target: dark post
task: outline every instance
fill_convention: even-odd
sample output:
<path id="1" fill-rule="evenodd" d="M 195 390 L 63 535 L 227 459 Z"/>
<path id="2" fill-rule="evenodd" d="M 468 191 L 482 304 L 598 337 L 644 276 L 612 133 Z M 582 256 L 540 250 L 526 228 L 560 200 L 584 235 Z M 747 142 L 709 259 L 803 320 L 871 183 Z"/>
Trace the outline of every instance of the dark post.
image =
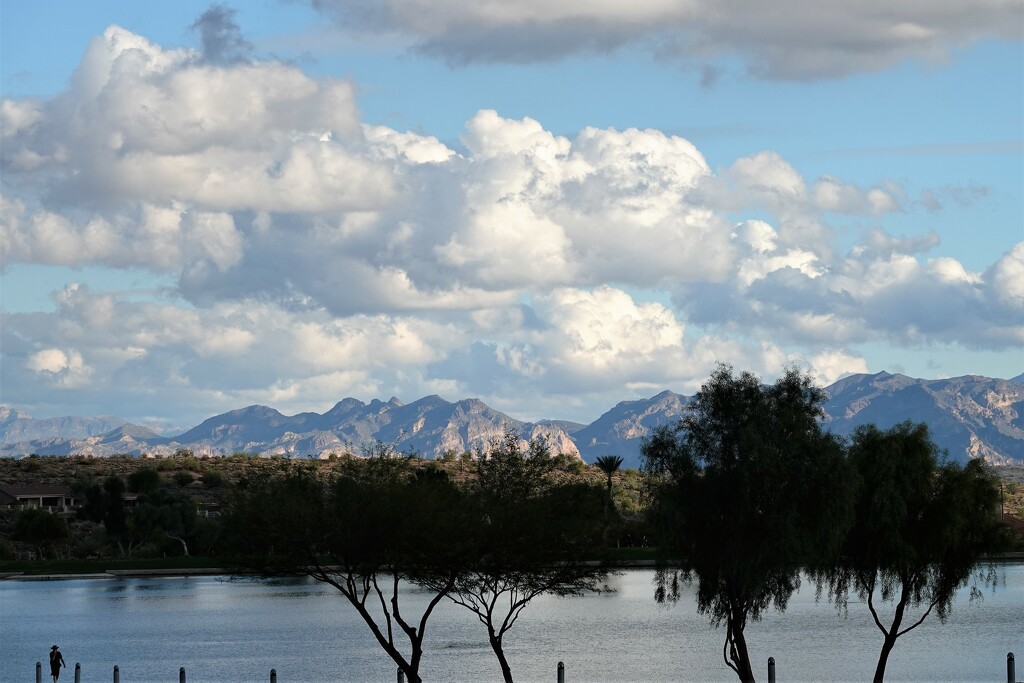
<path id="1" fill-rule="evenodd" d="M 404 672 L 400 669 L 398 669 L 397 672 L 397 683 L 405 683 L 406 680 Z"/>
<path id="2" fill-rule="evenodd" d="M 271 669 L 270 676 L 270 683 L 277 683 L 277 674 L 276 669 Z"/>
<path id="3" fill-rule="evenodd" d="M 768 683 L 775 683 L 776 679 L 775 672 L 775 662 L 774 657 L 769 657 L 768 662 Z"/>
<path id="4" fill-rule="evenodd" d="M 74 675 L 74 683 L 81 683 L 81 664 L 76 662 L 75 666 Z"/>
<path id="5" fill-rule="evenodd" d="M 119 673 L 119 666 L 115 665 L 113 669 L 113 683 L 119 683 L 120 678 Z"/>
<path id="6" fill-rule="evenodd" d="M 1015 683 L 1016 679 L 1015 674 L 1015 660 L 1013 652 L 1009 652 L 1007 655 L 1007 679 L 1008 683 Z"/>
<path id="7" fill-rule="evenodd" d="M 42 668 L 41 662 L 37 661 L 35 671 L 35 679 L 36 683 L 42 683 Z"/>
<path id="8" fill-rule="evenodd" d="M 559 661 L 557 668 L 557 683 L 565 683 L 565 668 L 563 662 Z"/>
<path id="9" fill-rule="evenodd" d="M 179 683 L 186 683 L 186 672 L 184 667 L 180 667 L 179 670 Z"/>

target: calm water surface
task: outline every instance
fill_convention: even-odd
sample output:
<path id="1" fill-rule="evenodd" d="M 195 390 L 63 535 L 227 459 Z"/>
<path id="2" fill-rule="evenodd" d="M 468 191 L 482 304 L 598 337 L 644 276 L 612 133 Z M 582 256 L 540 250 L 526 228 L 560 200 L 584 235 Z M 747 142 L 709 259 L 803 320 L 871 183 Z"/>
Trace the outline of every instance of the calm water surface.
<path id="1" fill-rule="evenodd" d="M 69 666 L 60 680 L 73 681 L 73 664 L 81 662 L 84 682 L 112 680 L 113 665 L 119 665 L 121 682 L 177 681 L 179 667 L 186 667 L 188 682 L 268 681 L 270 668 L 276 668 L 281 683 L 328 681 L 395 681 L 395 668 L 354 612 L 333 588 L 304 579 L 254 583 L 199 576 L 195 578 L 101 579 L 0 582 L 0 682 L 33 682 L 35 661 L 45 662 L 50 645 L 59 643 Z M 506 639 L 506 650 L 517 681 L 555 681 L 557 661 L 565 661 L 568 682 L 683 681 L 736 681 L 722 660 L 723 630 L 713 628 L 695 610 L 692 590 L 680 604 L 667 608 L 653 603 L 653 571 L 635 570 L 609 579 L 616 592 L 572 598 L 542 598 L 530 606 Z M 1019 679 L 1024 670 L 1024 564 L 999 565 L 1000 583 L 995 593 L 986 590 L 983 601 L 969 602 L 967 589 L 960 593 L 950 619 L 943 625 L 934 616 L 899 641 L 889 661 L 887 681 L 1006 681 L 1006 652 L 1017 653 Z M 766 679 L 766 658 L 775 656 L 779 681 L 863 681 L 871 678 L 882 638 L 864 605 L 851 603 L 847 619 L 826 602 L 816 602 L 813 586 L 806 583 L 783 614 L 773 612 L 746 630 L 759 678 Z M 501 681 L 501 675 L 480 624 L 466 609 L 444 603 L 431 618 L 421 673 L 426 681 Z M 425 603 L 426 597 L 410 588 L 402 598 L 408 610 Z"/>

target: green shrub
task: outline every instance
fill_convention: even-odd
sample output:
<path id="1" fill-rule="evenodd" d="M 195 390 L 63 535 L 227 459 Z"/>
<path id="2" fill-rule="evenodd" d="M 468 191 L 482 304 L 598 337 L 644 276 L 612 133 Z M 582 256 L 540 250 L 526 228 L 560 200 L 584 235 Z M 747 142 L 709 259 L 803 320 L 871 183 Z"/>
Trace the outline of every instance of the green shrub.
<path id="1" fill-rule="evenodd" d="M 144 466 L 129 475 L 127 479 L 128 489 L 138 493 L 149 493 L 158 489 L 162 484 L 162 478 L 159 472 L 154 467 L 148 466 Z"/>
<path id="2" fill-rule="evenodd" d="M 226 476 L 220 470 L 208 470 L 201 476 L 202 483 L 208 488 L 217 488 L 225 486 L 227 482 Z"/>
<path id="3" fill-rule="evenodd" d="M 182 487 L 187 486 L 194 481 L 194 476 L 189 470 L 179 470 L 174 475 L 174 480 L 177 485 Z"/>

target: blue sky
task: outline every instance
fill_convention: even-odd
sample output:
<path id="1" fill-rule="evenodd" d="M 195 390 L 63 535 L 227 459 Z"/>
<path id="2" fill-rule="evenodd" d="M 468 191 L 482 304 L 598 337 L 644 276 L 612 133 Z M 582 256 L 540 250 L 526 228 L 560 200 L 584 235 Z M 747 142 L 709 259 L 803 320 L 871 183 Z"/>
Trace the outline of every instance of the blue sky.
<path id="1" fill-rule="evenodd" d="M 12 2 L 0 1 L 0 94 L 3 98 L 1 403 L 38 416 L 109 413 L 157 425 L 187 425 L 213 413 L 259 402 L 287 411 L 325 410 L 345 396 L 414 399 L 433 392 L 452 400 L 474 395 L 516 417 L 592 420 L 616 402 L 670 389 L 692 393 L 719 360 L 772 377 L 794 362 L 826 384 L 850 372 L 892 371 L 928 378 L 972 374 L 1012 377 L 1024 370 L 1024 3 L 992 0 L 903 7 L 876 16 L 876 3 L 784 0 L 765 13 L 759 3 L 637 3 L 437 2 L 428 15 L 408 0 L 238 3 Z"/>

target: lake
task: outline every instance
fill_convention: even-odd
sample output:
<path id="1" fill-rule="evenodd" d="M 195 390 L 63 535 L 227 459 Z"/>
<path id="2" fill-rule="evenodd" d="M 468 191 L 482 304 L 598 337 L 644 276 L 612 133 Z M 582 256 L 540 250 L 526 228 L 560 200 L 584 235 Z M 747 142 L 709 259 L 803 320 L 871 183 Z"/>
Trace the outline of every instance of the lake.
<path id="1" fill-rule="evenodd" d="M 84 681 L 110 681 L 116 663 L 123 683 L 154 681 L 178 682 L 178 667 L 185 666 L 189 683 L 266 682 L 273 667 L 281 683 L 308 681 L 395 681 L 396 669 L 347 602 L 331 587 L 300 578 L 265 582 L 231 581 L 216 577 L 79 579 L 51 581 L 0 581 L 0 682 L 33 681 L 35 661 L 44 662 L 44 680 L 49 680 L 46 660 L 51 644 L 59 644 L 69 666 L 60 681 L 72 681 L 75 662 L 81 662 Z M 566 682 L 681 681 L 737 681 L 722 659 L 724 632 L 696 613 L 692 589 L 677 606 L 659 606 L 653 602 L 653 570 L 633 570 L 609 579 L 615 592 L 571 598 L 544 597 L 528 607 L 506 639 L 506 651 L 517 681 L 555 681 L 557 661 L 566 662 Z M 967 589 L 962 590 L 946 625 L 932 614 L 922 626 L 900 639 L 889 661 L 887 681 L 1006 681 L 1006 652 L 1016 652 L 1018 680 L 1024 673 L 1024 564 L 998 564 L 999 587 L 972 604 Z M 864 604 L 851 602 L 847 619 L 825 601 L 816 602 L 814 586 L 806 582 L 784 614 L 774 612 L 747 627 L 747 637 L 759 680 L 766 680 L 767 657 L 775 657 L 779 682 L 870 680 L 882 640 Z M 426 681 L 501 681 L 500 671 L 477 619 L 463 608 L 444 602 L 429 622 L 422 673 Z M 425 602 L 425 597 L 411 587 L 403 596 L 407 609 Z"/>

